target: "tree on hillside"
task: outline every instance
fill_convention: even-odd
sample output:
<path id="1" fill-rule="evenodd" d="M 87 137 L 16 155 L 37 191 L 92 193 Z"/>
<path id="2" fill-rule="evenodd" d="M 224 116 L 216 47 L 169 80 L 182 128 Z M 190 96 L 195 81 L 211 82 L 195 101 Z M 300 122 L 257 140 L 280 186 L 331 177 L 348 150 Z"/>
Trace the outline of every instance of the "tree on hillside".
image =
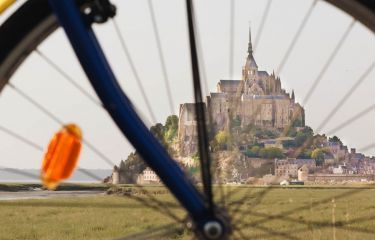
<path id="1" fill-rule="evenodd" d="M 312 136 L 314 133 L 312 128 L 308 126 L 305 126 L 302 130 L 303 133 L 308 134 Z"/>
<path id="2" fill-rule="evenodd" d="M 123 160 L 122 159 L 119 165 L 120 170 L 121 169 L 125 169 L 125 161 Z"/>
<path id="3" fill-rule="evenodd" d="M 160 123 L 158 123 L 156 124 L 150 128 L 150 132 L 154 135 L 163 146 L 165 146 L 168 144 L 165 142 L 164 135 L 164 126 Z"/>
<path id="4" fill-rule="evenodd" d="M 236 117 L 232 119 L 231 124 L 232 128 L 235 127 L 240 127 L 241 125 L 241 119 L 239 115 L 236 116 Z"/>
<path id="5" fill-rule="evenodd" d="M 286 136 L 291 137 L 295 137 L 297 135 L 297 131 L 295 127 L 291 127 L 286 130 L 288 130 Z"/>
<path id="6" fill-rule="evenodd" d="M 295 155 L 295 154 L 291 157 L 296 157 L 300 159 L 307 159 L 311 158 L 311 153 L 313 152 L 309 149 L 305 149 L 305 150 L 301 152 L 296 156 Z"/>
<path id="7" fill-rule="evenodd" d="M 265 147 L 267 148 L 260 149 L 259 152 L 259 156 L 263 158 L 270 159 L 279 158 L 283 158 L 285 157 L 281 149 L 276 147 Z"/>
<path id="8" fill-rule="evenodd" d="M 329 150 L 325 148 L 317 148 L 311 152 L 311 158 L 315 159 L 318 166 L 322 166 L 324 162 L 325 154 L 328 154 L 329 152 Z"/>
<path id="9" fill-rule="evenodd" d="M 258 146 L 252 146 L 252 147 L 248 149 L 243 153 L 248 157 L 259 157 L 259 152 L 261 148 Z"/>
<path id="10" fill-rule="evenodd" d="M 230 142 L 230 134 L 226 131 L 219 131 L 215 136 L 215 137 L 214 141 L 216 146 L 221 150 L 225 150 L 227 149 Z"/>
<path id="11" fill-rule="evenodd" d="M 165 140 L 168 142 L 174 142 L 172 141 L 176 138 L 178 130 L 178 121 L 179 121 L 177 116 L 175 115 L 170 115 L 169 117 L 168 115 L 164 128 L 164 132 Z"/>
<path id="12" fill-rule="evenodd" d="M 303 126 L 303 122 L 302 119 L 297 118 L 297 119 L 294 120 L 292 124 L 293 127 L 302 127 Z"/>
<path id="13" fill-rule="evenodd" d="M 341 139 L 336 136 L 332 136 L 334 137 L 330 137 L 328 141 L 334 143 L 340 143 L 338 144 L 343 145 L 342 141 L 341 140 Z"/>
<path id="14" fill-rule="evenodd" d="M 247 125 L 242 128 L 242 133 L 250 133 L 252 130 L 253 132 L 254 126 L 255 128 L 254 124 L 251 123 Z"/>
<path id="15" fill-rule="evenodd" d="M 296 141 L 294 140 L 284 140 L 286 141 L 282 141 L 283 148 L 294 148 L 296 145 Z"/>
<path id="16" fill-rule="evenodd" d="M 306 126 L 305 128 L 298 132 L 297 133 L 295 139 L 295 145 L 296 147 L 300 147 L 304 145 L 304 144 L 308 144 L 310 143 L 308 142 L 313 140 L 313 131 L 310 127 Z"/>
<path id="17" fill-rule="evenodd" d="M 120 172 L 122 179 L 124 179 L 126 184 L 127 183 L 136 183 L 138 175 L 147 167 L 146 163 L 144 162 L 137 152 L 132 152 L 125 161 L 121 161 L 120 166 Z"/>
<path id="18" fill-rule="evenodd" d="M 253 135 L 259 139 L 269 139 L 276 138 L 280 136 L 280 132 L 278 130 L 274 129 L 268 129 L 257 127 L 253 127 L 255 128 L 251 131 Z"/>
<path id="19" fill-rule="evenodd" d="M 258 146 L 254 146 L 250 149 L 254 154 L 258 155 L 260 150 L 260 147 Z"/>

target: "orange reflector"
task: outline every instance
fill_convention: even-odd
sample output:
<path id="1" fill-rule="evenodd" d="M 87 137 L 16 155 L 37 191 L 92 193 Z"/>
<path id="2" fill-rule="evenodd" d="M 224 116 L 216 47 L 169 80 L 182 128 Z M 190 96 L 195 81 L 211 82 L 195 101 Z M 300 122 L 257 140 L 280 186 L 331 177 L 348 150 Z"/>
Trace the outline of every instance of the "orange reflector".
<path id="1" fill-rule="evenodd" d="M 56 133 L 49 144 L 48 148 L 43 160 L 41 172 L 41 178 L 44 186 L 51 190 L 55 189 L 58 186 L 59 182 L 70 177 L 76 167 L 81 147 L 82 133 L 80 129 L 77 125 L 73 124 L 68 124 L 63 127 L 60 131 Z"/>

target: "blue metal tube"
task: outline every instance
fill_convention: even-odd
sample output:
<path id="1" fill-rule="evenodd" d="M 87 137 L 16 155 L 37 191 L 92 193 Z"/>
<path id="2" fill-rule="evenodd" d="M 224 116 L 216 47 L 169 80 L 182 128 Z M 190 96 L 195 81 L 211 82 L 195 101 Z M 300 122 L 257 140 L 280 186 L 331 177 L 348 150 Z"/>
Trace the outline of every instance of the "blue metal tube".
<path id="1" fill-rule="evenodd" d="M 151 168 L 157 173 L 160 178 L 196 222 L 200 222 L 204 219 L 208 218 L 208 211 L 203 197 L 188 179 L 182 170 L 150 132 L 135 111 L 130 101 L 124 93 L 119 85 L 89 24 L 85 22 L 81 13 L 76 4 L 76 0 L 49 0 L 51 6 L 67 35 L 84 70 L 96 92 L 103 103 L 105 107 L 120 129 Z"/>

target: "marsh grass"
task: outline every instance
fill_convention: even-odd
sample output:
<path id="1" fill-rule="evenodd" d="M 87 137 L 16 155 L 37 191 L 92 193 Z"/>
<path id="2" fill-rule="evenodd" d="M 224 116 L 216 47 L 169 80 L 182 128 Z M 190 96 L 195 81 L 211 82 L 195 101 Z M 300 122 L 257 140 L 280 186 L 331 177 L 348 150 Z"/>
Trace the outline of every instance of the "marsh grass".
<path id="1" fill-rule="evenodd" d="M 234 235 L 241 239 L 272 239 L 356 239 L 366 240 L 375 239 L 375 188 L 335 188 L 311 187 L 297 188 L 233 187 L 228 188 L 224 191 L 231 194 L 227 197 L 226 202 L 232 215 L 232 221 L 237 229 Z M 185 230 L 181 228 L 174 229 L 174 226 L 180 226 L 173 220 L 159 212 L 143 206 L 140 202 L 129 195 L 117 194 L 112 195 L 83 197 L 77 198 L 56 198 L 37 200 L 7 201 L 0 201 L 0 240 L 27 239 L 50 240 L 93 239 L 113 239 L 145 231 L 153 234 L 138 239 L 191 239 L 191 235 Z M 184 218 L 186 214 L 179 206 L 171 195 L 161 187 L 149 189 L 157 200 L 165 203 L 177 217 Z M 168 235 L 160 236 L 156 228 L 167 225 Z M 147 199 L 147 195 L 143 191 L 132 191 L 137 197 Z"/>

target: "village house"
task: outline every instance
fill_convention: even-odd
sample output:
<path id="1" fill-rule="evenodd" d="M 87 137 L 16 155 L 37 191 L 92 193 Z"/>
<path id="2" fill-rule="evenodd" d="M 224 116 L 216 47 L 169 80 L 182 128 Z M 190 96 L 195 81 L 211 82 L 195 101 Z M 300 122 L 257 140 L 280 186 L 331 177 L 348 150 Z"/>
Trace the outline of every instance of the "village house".
<path id="1" fill-rule="evenodd" d="M 298 166 L 295 160 L 296 159 L 283 159 L 281 160 L 275 159 L 275 176 L 279 177 L 283 176 L 287 176 L 292 178 L 296 178 L 298 175 Z"/>
<path id="2" fill-rule="evenodd" d="M 341 145 L 340 143 L 336 142 L 328 142 L 328 147 L 335 160 L 345 160 L 345 159 L 348 154 L 347 148 Z"/>
<path id="3" fill-rule="evenodd" d="M 265 140 L 261 141 L 264 145 L 265 148 L 274 147 L 276 148 L 283 149 L 283 146 L 281 141 L 274 139 L 268 139 L 270 140 Z"/>
<path id="4" fill-rule="evenodd" d="M 300 168 L 304 166 L 304 170 L 307 170 L 307 173 L 311 173 L 315 171 L 316 167 L 316 163 L 315 159 L 302 159 L 289 158 L 285 159 L 280 159 L 282 160 L 275 159 L 275 175 L 278 176 L 288 176 L 291 178 L 297 178 L 298 176 L 298 171 Z"/>
<path id="5" fill-rule="evenodd" d="M 344 174 L 348 173 L 346 165 L 344 164 L 345 165 L 340 165 L 337 167 L 333 167 L 332 169 L 332 173 L 335 174 Z"/>
<path id="6" fill-rule="evenodd" d="M 148 167 L 142 172 L 142 173 L 138 175 L 137 182 L 137 184 L 160 184 L 161 181 L 160 180 L 156 173 Z"/>
<path id="7" fill-rule="evenodd" d="M 302 181 L 304 182 L 308 180 L 309 168 L 308 169 L 307 165 L 304 165 L 298 169 L 298 181 Z"/>

